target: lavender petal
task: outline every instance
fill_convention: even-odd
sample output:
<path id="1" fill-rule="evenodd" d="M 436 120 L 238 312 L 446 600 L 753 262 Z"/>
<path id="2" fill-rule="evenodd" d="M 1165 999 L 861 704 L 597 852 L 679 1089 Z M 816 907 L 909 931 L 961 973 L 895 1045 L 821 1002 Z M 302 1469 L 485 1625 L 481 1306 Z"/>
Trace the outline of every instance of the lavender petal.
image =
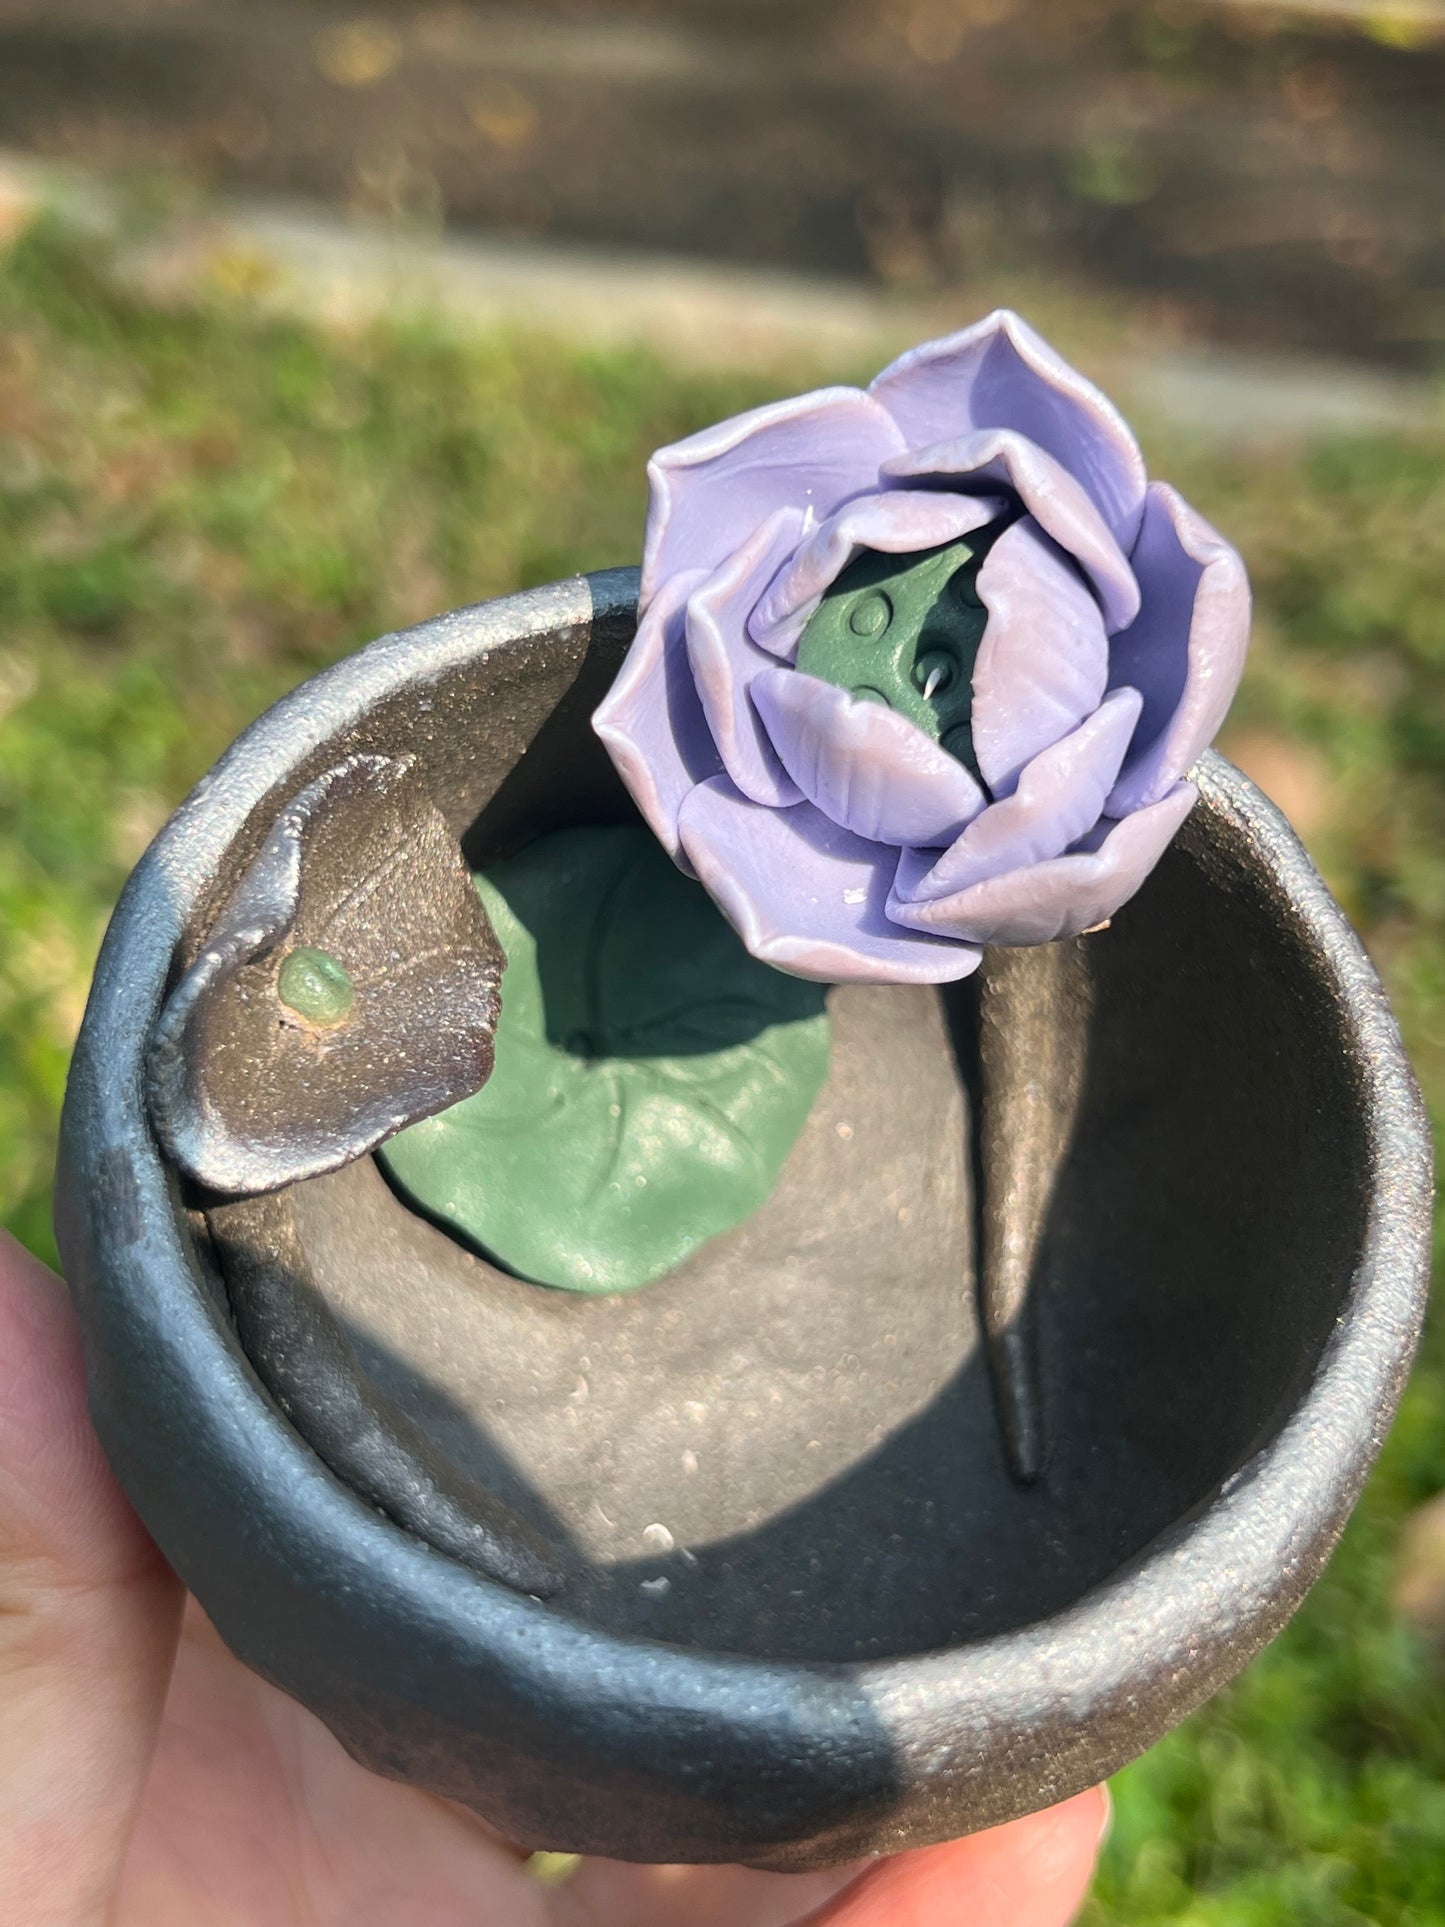
<path id="1" fill-rule="evenodd" d="M 805 802 L 777 811 L 751 804 L 724 775 L 700 784 L 684 801 L 680 822 L 682 844 L 698 875 L 755 957 L 791 974 L 821 982 L 934 983 L 958 980 L 977 967 L 981 954 L 976 948 L 904 931 L 890 921 L 885 908 L 898 852 L 854 836 Z"/>
<path id="2" fill-rule="evenodd" d="M 1096 824 L 1133 735 L 1142 704 L 1138 692 L 1122 688 L 1108 695 L 1095 713 L 1076 730 L 1026 764 L 1013 795 L 989 805 L 942 856 L 925 849 L 904 850 L 895 884 L 895 895 L 906 901 L 937 900 L 1010 871 L 1023 869 L 1062 855 Z"/>
<path id="3" fill-rule="evenodd" d="M 1142 455 L 1129 428 L 1113 404 L 1013 312 L 1002 309 L 960 333 L 914 348 L 876 377 L 869 390 L 888 409 L 911 447 L 934 445 L 943 434 L 990 428 L 1015 429 L 1056 459 L 1085 486 L 1126 553 L 1132 547 L 1142 516 L 1146 477 Z"/>
<path id="4" fill-rule="evenodd" d="M 800 511 L 788 507 L 775 512 L 689 598 L 686 619 L 687 652 L 701 705 L 725 768 L 739 789 L 756 804 L 783 808 L 799 801 L 801 794 L 777 756 L 748 693 L 758 671 L 774 666 L 773 658 L 748 638 L 745 619 L 762 591 L 796 547 L 804 523 Z"/>
<path id="5" fill-rule="evenodd" d="M 754 641 L 777 657 L 791 662 L 804 628 L 830 586 L 860 550 L 907 554 L 925 551 L 982 528 L 1003 513 L 1008 505 L 1002 497 L 959 495 L 939 491 L 900 489 L 861 496 L 841 508 L 810 535 L 759 601 L 747 625 Z"/>
<path id="6" fill-rule="evenodd" d="M 1085 488 L 1065 467 L 1027 438 L 1010 430 L 980 430 L 895 457 L 884 465 L 884 474 L 906 480 L 931 475 L 1001 484 L 1015 491 L 1036 523 L 1082 567 L 1099 599 L 1108 633 L 1128 627 L 1140 610 L 1140 591 L 1127 558 Z"/>
<path id="7" fill-rule="evenodd" d="M 649 463 L 650 497 L 643 560 L 641 602 L 644 608 L 668 577 L 688 568 L 716 569 L 778 508 L 792 506 L 817 523 L 854 495 L 876 488 L 879 464 L 902 450 L 903 438 L 883 406 L 859 390 L 839 387 L 815 391 L 742 414 L 656 452 Z"/>
<path id="8" fill-rule="evenodd" d="M 777 753 L 802 795 L 834 822 L 868 841 L 897 845 L 951 843 L 985 806 L 986 794 L 965 767 L 906 717 L 877 703 L 857 699 L 842 688 L 789 668 L 773 667 L 762 672 L 752 684 L 752 696 Z"/>
<path id="9" fill-rule="evenodd" d="M 1142 612 L 1131 627 L 1110 642 L 1110 682 L 1137 687 L 1145 698 L 1137 745 L 1106 805 L 1110 815 L 1122 816 L 1156 801 L 1187 772 L 1221 726 L 1242 674 L 1249 634 L 1251 598 L 1246 571 L 1236 551 L 1169 486 L 1154 483 L 1149 490 L 1143 526 L 1133 558 L 1143 594 Z"/>
<path id="10" fill-rule="evenodd" d="M 904 927 L 946 935 L 968 943 L 1027 945 L 1079 934 L 1113 915 L 1139 888 L 1182 823 L 1197 794 L 1192 784 L 1180 783 L 1155 804 L 1110 826 L 1096 849 L 1084 849 L 981 881 L 949 897 L 913 903 L 893 894 L 887 913 Z"/>
<path id="11" fill-rule="evenodd" d="M 648 825 L 679 866 L 690 871 L 678 840 L 678 815 L 683 798 L 696 784 L 720 772 L 722 764 L 698 698 L 686 652 L 684 629 L 687 598 L 706 578 L 702 571 L 691 571 L 672 578 L 650 604 L 615 681 L 593 715 L 592 724 Z"/>
<path id="12" fill-rule="evenodd" d="M 1027 516 L 1002 533 L 990 550 L 977 576 L 977 592 L 989 615 L 974 671 L 973 744 L 981 775 L 995 797 L 1010 795 L 1025 764 L 1073 730 L 1100 705 L 1108 678 L 1108 645 L 1098 605 L 1065 553 Z"/>

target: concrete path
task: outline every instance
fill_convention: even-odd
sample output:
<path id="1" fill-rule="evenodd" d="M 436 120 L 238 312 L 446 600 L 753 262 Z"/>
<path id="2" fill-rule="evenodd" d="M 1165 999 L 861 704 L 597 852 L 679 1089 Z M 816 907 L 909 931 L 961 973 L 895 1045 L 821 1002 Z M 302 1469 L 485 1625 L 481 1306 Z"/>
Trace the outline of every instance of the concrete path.
<path id="1" fill-rule="evenodd" d="M 140 240 L 125 240 L 126 198 L 99 175 L 0 154 L 0 235 L 14 234 L 44 208 L 113 250 L 116 274 L 151 301 L 182 305 L 220 290 L 267 310 L 350 328 L 387 314 L 430 314 L 467 331 L 514 324 L 597 345 L 638 342 L 684 364 L 707 367 L 862 376 L 907 345 L 967 323 L 991 305 L 984 289 L 977 300 L 909 300 L 861 282 L 633 253 L 463 234 L 432 235 L 352 221 L 327 209 L 246 199 L 219 199 L 177 213 Z M 1176 345 L 1139 346 L 1137 325 L 1112 331 L 1103 312 L 1085 316 L 1076 341 L 1061 333 L 1060 344 L 1135 410 L 1208 440 L 1247 445 L 1328 434 L 1445 429 L 1445 389 L 1414 378 L 1321 359 Z M 1127 350 L 1111 345 L 1111 334 L 1131 336 Z"/>

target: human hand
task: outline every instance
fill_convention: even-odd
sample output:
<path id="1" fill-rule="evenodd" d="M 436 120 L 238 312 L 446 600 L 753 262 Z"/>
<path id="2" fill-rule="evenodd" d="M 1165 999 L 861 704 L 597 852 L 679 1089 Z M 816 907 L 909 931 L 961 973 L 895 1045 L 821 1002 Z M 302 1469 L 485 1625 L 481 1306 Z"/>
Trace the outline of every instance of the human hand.
<path id="1" fill-rule="evenodd" d="M 589 1858 L 564 1885 L 539 1885 L 519 1852 L 462 1807 L 377 1777 L 355 1763 L 314 1716 L 248 1670 L 227 1651 L 162 1560 L 109 1473 L 86 1414 L 77 1324 L 59 1283 L 0 1232 L 0 1921 L 32 1927 L 530 1927 L 786 1927 L 1063 1927 L 1083 1899 L 1108 1810 L 1103 1790 L 966 1840 L 828 1874 L 775 1875 L 734 1867 L 643 1867 Z"/>

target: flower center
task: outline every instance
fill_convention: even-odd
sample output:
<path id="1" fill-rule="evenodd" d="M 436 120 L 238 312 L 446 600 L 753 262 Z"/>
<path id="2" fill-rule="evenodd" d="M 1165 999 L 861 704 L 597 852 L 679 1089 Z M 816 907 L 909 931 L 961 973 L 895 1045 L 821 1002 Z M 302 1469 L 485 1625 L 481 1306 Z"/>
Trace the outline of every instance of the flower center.
<path id="1" fill-rule="evenodd" d="M 977 775 L 972 742 L 973 669 L 988 617 L 975 590 L 978 570 L 1000 524 L 922 553 L 896 555 L 864 550 L 832 584 L 801 636 L 796 662 L 798 670 L 845 688 L 858 699 L 882 703 L 907 717 Z"/>

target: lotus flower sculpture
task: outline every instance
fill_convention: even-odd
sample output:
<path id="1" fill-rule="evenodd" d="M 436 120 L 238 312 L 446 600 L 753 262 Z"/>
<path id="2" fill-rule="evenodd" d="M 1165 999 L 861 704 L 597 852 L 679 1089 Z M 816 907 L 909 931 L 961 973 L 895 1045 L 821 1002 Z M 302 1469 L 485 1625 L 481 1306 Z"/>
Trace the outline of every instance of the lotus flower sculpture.
<path id="1" fill-rule="evenodd" d="M 1000 311 L 965 331 L 907 352 L 863 390 L 836 386 L 756 409 L 662 449 L 653 457 L 637 641 L 594 723 L 644 817 L 680 866 L 700 878 L 757 957 L 796 975 L 827 981 L 944 983 L 972 972 L 985 944 L 1030 945 L 1080 933 L 1110 917 L 1140 886 L 1196 799 L 1187 772 L 1217 731 L 1240 677 L 1250 624 L 1248 580 L 1237 552 L 1168 485 L 1148 482 L 1137 442 L 1115 407 L 1014 314 Z"/>

